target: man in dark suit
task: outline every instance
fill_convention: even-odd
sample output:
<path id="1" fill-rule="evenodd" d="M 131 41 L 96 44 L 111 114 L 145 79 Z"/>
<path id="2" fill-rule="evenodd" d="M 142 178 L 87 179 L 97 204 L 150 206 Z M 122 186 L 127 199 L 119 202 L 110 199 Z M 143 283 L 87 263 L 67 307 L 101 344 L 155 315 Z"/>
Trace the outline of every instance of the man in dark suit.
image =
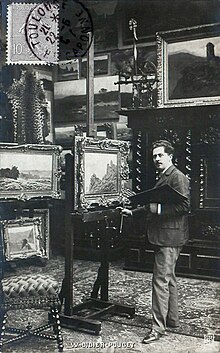
<path id="1" fill-rule="evenodd" d="M 146 344 L 159 340 L 166 332 L 166 327 L 176 328 L 179 324 L 177 286 L 175 274 L 175 269 L 176 263 L 183 245 L 188 241 L 188 221 L 187 217 L 190 207 L 189 182 L 185 175 L 173 165 L 172 161 L 174 150 L 173 146 L 167 140 L 160 140 L 153 143 L 152 148 L 153 159 L 155 166 L 160 173 L 160 177 L 155 186 L 156 188 L 166 184 L 168 184 L 184 196 L 183 200 L 177 203 L 167 202 L 163 204 L 155 203 L 151 203 L 133 210 L 123 209 L 122 214 L 134 217 L 144 215 L 147 217 L 147 231 L 149 242 L 155 246 L 155 256 L 152 283 L 152 330 L 141 342 Z"/>

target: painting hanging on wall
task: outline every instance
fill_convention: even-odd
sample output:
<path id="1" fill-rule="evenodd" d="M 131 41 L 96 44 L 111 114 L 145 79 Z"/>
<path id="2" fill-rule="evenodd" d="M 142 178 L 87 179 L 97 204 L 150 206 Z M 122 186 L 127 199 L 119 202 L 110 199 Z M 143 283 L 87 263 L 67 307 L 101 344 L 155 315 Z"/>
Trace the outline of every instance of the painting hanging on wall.
<path id="1" fill-rule="evenodd" d="M 54 86 L 55 103 L 54 112 L 54 124 L 64 123 L 67 124 L 74 123 L 74 124 L 86 122 L 87 113 L 86 102 L 86 80 L 84 79 L 74 81 L 56 82 Z M 95 77 L 94 82 L 94 119 L 95 123 L 99 123 L 106 122 L 118 119 L 119 101 L 119 93 L 118 88 L 115 84 L 118 80 L 118 76 L 106 76 L 102 77 Z"/>
<path id="2" fill-rule="evenodd" d="M 60 81 L 76 80 L 79 79 L 79 61 L 78 59 L 74 59 L 72 60 L 60 61 L 57 66 L 57 80 Z"/>
<path id="3" fill-rule="evenodd" d="M 106 55 L 96 55 L 94 58 L 94 76 L 103 75 L 101 76 L 108 75 L 110 72 L 110 55 L 108 54 L 104 54 Z M 86 78 L 87 74 L 87 60 L 86 58 L 82 58 L 80 62 L 80 77 L 82 78 Z"/>
<path id="4" fill-rule="evenodd" d="M 27 145 L 5 144 L 0 144 L 0 199 L 5 200 L 12 199 L 25 200 L 33 198 L 60 198 L 60 175 L 61 177 L 60 159 L 61 147 L 53 145 Z"/>
<path id="5" fill-rule="evenodd" d="M 95 207 L 115 205 L 125 201 L 125 195 L 129 174 L 128 162 L 127 160 L 130 146 L 128 142 L 116 140 L 105 139 L 101 140 L 85 137 L 76 137 L 75 142 L 74 164 L 75 176 L 74 180 L 75 182 L 74 209 L 87 209 Z"/>
<path id="6" fill-rule="evenodd" d="M 55 127 L 55 142 L 63 146 L 72 146 L 74 140 L 75 130 L 76 130 L 74 124 L 57 124 Z"/>
<path id="7" fill-rule="evenodd" d="M 220 24 L 207 25 L 188 28 L 176 31 L 162 32 L 157 35 L 158 51 L 158 106 L 162 107 L 177 106 L 184 106 L 207 105 L 219 104 L 220 100 L 220 33 Z"/>
<path id="8" fill-rule="evenodd" d="M 86 136 L 86 124 L 76 124 L 78 125 L 70 124 L 57 124 L 55 127 L 55 140 L 56 144 L 59 144 L 63 146 L 63 148 L 71 148 L 74 142 L 74 136 Z M 113 138 L 112 125 L 113 124 L 108 123 L 106 123 L 101 124 L 97 124 L 96 129 L 97 129 L 96 133 L 98 138 Z"/>

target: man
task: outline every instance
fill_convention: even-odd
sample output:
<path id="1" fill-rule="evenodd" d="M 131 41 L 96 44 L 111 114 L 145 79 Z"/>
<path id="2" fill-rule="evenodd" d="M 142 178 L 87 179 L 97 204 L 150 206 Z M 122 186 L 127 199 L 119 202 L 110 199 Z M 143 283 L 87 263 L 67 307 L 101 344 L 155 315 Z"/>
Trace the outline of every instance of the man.
<path id="1" fill-rule="evenodd" d="M 177 328 L 179 324 L 178 307 L 177 286 L 175 274 L 175 269 L 176 263 L 183 245 L 188 241 L 188 222 L 187 215 L 190 208 L 189 181 L 185 175 L 173 165 L 172 161 L 174 150 L 173 146 L 167 140 L 160 140 L 153 143 L 152 148 L 153 161 L 157 169 L 160 173 L 160 177 L 155 186 L 156 188 L 165 184 L 169 184 L 173 188 L 186 197 L 183 201 L 176 203 L 167 202 L 163 204 L 151 203 L 133 210 L 123 209 L 122 214 L 129 216 L 139 216 L 142 214 L 147 216 L 147 231 L 149 242 L 155 246 L 155 256 L 152 283 L 152 330 L 141 342 L 147 344 L 159 340 L 166 332 L 167 327 Z"/>

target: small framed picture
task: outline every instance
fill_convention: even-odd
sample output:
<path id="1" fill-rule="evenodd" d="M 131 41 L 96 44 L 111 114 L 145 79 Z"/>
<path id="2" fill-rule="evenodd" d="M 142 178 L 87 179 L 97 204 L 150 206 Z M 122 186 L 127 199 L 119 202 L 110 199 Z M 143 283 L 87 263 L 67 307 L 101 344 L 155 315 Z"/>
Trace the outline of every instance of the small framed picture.
<path id="1" fill-rule="evenodd" d="M 57 80 L 59 81 L 78 80 L 79 78 L 79 60 L 77 59 L 72 59 L 74 60 L 70 60 L 60 61 L 57 66 Z"/>
<path id="2" fill-rule="evenodd" d="M 41 236 L 40 241 L 41 253 L 42 257 L 49 259 L 50 253 L 50 213 L 49 209 L 45 208 L 41 209 L 41 208 L 37 209 L 34 209 L 30 211 L 29 209 L 23 209 L 22 212 L 22 217 L 25 218 L 29 219 L 36 218 L 40 218 L 41 220 Z"/>
<path id="3" fill-rule="evenodd" d="M 98 55 L 94 57 L 94 76 L 103 75 L 108 75 L 110 71 L 110 55 L 108 54 L 104 54 L 106 55 Z M 82 58 L 80 64 L 80 74 L 81 78 L 86 78 L 87 74 L 87 60 L 86 58 Z"/>
<path id="4" fill-rule="evenodd" d="M 5 257 L 6 261 L 10 261 L 22 259 L 26 259 L 34 257 L 47 258 L 49 257 L 49 243 L 47 242 L 48 236 L 48 229 L 44 227 L 47 222 L 47 213 L 41 211 L 40 217 L 36 217 L 30 218 L 23 217 L 18 219 L 8 220 L 1 221 L 1 231 L 4 243 Z"/>

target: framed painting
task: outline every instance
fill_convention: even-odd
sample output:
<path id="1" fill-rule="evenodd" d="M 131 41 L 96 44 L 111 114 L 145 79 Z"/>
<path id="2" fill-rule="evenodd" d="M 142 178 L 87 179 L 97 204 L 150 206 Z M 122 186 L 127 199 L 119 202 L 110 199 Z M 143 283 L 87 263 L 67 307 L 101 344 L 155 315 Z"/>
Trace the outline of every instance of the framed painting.
<path id="1" fill-rule="evenodd" d="M 35 217 L 33 218 L 20 218 L 18 219 L 1 221 L 1 227 L 4 243 L 5 257 L 6 261 L 10 261 L 35 257 L 47 258 L 48 254 L 45 247 L 45 233 L 43 233 L 43 225 L 41 217 Z"/>
<path id="2" fill-rule="evenodd" d="M 22 200 L 26 200 L 34 198 L 60 198 L 60 179 L 61 175 L 60 158 L 60 154 L 62 149 L 60 146 L 50 145 L 28 145 L 6 144 L 1 143 L 0 146 L 0 199 L 3 200 L 15 199 Z"/>
<path id="3" fill-rule="evenodd" d="M 188 28 L 175 31 L 163 32 L 157 34 L 158 79 L 158 107 L 170 107 L 208 105 L 220 104 L 220 98 L 220 23 Z"/>
<path id="4" fill-rule="evenodd" d="M 75 184 L 74 207 L 76 209 L 87 209 L 97 207 L 105 207 L 118 204 L 125 201 L 126 184 L 128 181 L 129 175 L 128 160 L 127 162 L 130 147 L 129 143 L 124 141 L 105 139 L 100 140 L 87 137 L 76 137 L 75 141 L 74 166 L 74 180 Z"/>
<path id="5" fill-rule="evenodd" d="M 116 139 L 120 140 L 127 141 L 131 142 L 132 140 L 132 129 L 130 128 L 128 128 L 128 124 L 125 122 L 117 122 L 119 123 L 115 123 L 116 127 Z"/>
<path id="6" fill-rule="evenodd" d="M 74 136 L 86 136 L 86 125 L 84 124 L 76 124 L 78 125 L 70 124 L 57 124 L 55 127 L 55 140 L 56 144 L 58 144 L 62 145 L 64 149 L 71 148 L 74 142 Z M 112 133 L 112 123 L 102 123 L 104 124 L 100 124 L 96 125 L 96 130 L 98 139 L 99 138 L 113 138 Z"/>
<path id="7" fill-rule="evenodd" d="M 74 80 L 78 80 L 79 78 L 79 61 L 78 59 L 75 59 L 71 60 L 59 61 L 58 65 L 57 66 L 57 81 L 63 81 Z"/>
<path id="8" fill-rule="evenodd" d="M 50 212 L 48 208 L 43 209 L 39 208 L 40 209 L 32 209 L 34 210 L 24 209 L 22 211 L 22 218 L 29 219 L 39 218 L 40 220 L 41 231 L 40 242 L 41 257 L 48 259 L 49 259 L 50 255 Z"/>
<path id="9" fill-rule="evenodd" d="M 86 124 L 87 112 L 86 80 L 87 79 L 80 79 L 78 80 L 59 82 L 55 82 L 54 87 L 54 123 L 56 127 L 59 124 Z M 114 83 L 118 81 L 118 74 L 113 76 L 99 76 L 94 78 L 94 123 L 99 124 L 118 120 L 119 100 L 119 93 L 118 86 Z"/>
<path id="10" fill-rule="evenodd" d="M 56 124 L 55 127 L 55 143 L 66 147 L 67 146 L 72 146 L 74 142 L 74 137 L 76 133 L 76 128 L 74 124 L 68 123 L 64 124 L 60 123 L 62 124 Z"/>
<path id="11" fill-rule="evenodd" d="M 104 54 L 106 55 L 96 55 L 94 58 L 94 74 L 95 76 L 102 75 L 108 75 L 110 72 L 110 55 L 108 54 Z M 80 64 L 81 69 L 80 70 L 80 74 L 81 78 L 86 78 L 87 76 L 87 58 L 82 58 Z"/>

